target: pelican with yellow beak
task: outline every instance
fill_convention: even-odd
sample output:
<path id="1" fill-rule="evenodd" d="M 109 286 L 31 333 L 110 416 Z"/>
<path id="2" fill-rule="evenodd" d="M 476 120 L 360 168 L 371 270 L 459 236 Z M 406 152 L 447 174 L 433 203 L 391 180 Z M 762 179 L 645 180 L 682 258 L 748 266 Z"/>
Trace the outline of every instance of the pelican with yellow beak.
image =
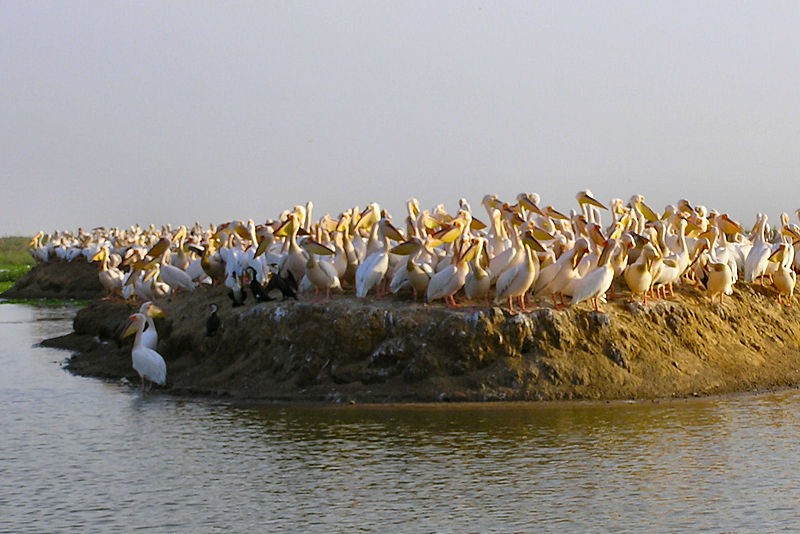
<path id="1" fill-rule="evenodd" d="M 598 267 L 586 274 L 583 278 L 576 282 L 575 289 L 571 305 L 574 306 L 591 298 L 595 312 L 599 312 L 598 301 L 608 290 L 613 282 L 614 270 L 610 262 L 611 253 L 616 246 L 616 242 L 613 238 L 606 241 L 598 260 Z"/>

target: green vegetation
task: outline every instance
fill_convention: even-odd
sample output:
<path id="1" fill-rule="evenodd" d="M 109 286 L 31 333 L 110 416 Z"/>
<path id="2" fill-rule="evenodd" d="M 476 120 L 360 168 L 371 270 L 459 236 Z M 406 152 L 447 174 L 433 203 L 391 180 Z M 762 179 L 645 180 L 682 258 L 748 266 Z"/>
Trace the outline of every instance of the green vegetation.
<path id="1" fill-rule="evenodd" d="M 34 261 L 28 251 L 29 237 L 6 237 L 0 238 L 0 293 L 10 288 L 16 280 L 26 273 L 33 265 Z"/>

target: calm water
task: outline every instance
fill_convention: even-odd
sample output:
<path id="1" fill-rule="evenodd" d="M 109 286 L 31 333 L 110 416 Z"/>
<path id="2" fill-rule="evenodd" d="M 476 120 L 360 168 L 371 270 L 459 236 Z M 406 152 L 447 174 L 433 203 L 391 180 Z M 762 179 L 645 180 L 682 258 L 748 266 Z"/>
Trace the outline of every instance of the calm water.
<path id="1" fill-rule="evenodd" d="M 60 368 L 66 353 L 33 346 L 43 339 L 70 331 L 73 310 L 2 304 L 0 308 L 0 531 L 127 531 L 143 529 L 174 532 L 241 531 L 401 531 L 426 532 L 527 531 L 792 531 L 800 522 L 800 483 L 794 467 L 800 459 L 800 392 L 767 395 L 663 403 L 377 407 L 243 407 L 212 401 L 185 400 L 158 393 L 143 395 L 126 385 L 72 376 Z"/>

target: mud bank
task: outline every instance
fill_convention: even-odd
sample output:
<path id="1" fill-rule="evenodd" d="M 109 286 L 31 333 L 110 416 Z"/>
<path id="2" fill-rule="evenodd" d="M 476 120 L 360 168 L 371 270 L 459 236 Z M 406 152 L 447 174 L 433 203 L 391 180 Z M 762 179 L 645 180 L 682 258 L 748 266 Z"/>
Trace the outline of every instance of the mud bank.
<path id="1" fill-rule="evenodd" d="M 794 386 L 800 382 L 800 310 L 777 305 L 769 288 L 739 286 L 723 306 L 711 304 L 695 289 L 683 288 L 673 300 L 640 306 L 621 298 L 605 306 L 606 313 L 595 313 L 584 307 L 559 312 L 547 307 L 513 317 L 499 308 L 446 309 L 443 305 L 426 306 L 408 301 L 366 299 L 341 296 L 330 302 L 295 301 L 246 304 L 234 309 L 222 288 L 201 288 L 157 303 L 168 315 L 156 321 L 160 338 L 158 349 L 168 363 L 168 390 L 177 394 L 221 395 L 241 399 L 295 401 L 368 402 L 596 399 L 645 399 L 718 394 Z M 69 362 L 69 369 L 76 374 L 138 381 L 130 360 L 131 338 L 121 342 L 118 337 L 132 309 L 123 302 L 95 301 L 76 315 L 73 333 L 44 344 L 78 351 Z M 218 302 L 223 326 L 213 338 L 204 336 L 210 302 Z"/>
<path id="2" fill-rule="evenodd" d="M 65 262 L 39 263 L 28 272 L 15 282 L 14 286 L 0 294 L 0 298 L 27 299 L 77 299 L 84 300 L 100 298 L 104 296 L 105 290 L 99 281 L 97 268 L 95 264 L 88 263 L 82 260 L 77 260 L 72 262 Z"/>

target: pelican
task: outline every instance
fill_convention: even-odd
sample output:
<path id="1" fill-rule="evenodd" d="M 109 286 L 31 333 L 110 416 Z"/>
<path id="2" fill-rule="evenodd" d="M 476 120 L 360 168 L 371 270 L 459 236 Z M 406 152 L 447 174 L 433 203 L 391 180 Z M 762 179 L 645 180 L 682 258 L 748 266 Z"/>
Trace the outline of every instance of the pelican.
<path id="1" fill-rule="evenodd" d="M 585 190 L 580 192 L 575 196 L 580 206 L 587 221 L 592 223 L 601 224 L 599 211 L 595 208 L 599 208 L 605 210 L 609 210 L 606 206 L 595 199 L 591 191 L 589 190 Z"/>
<path id="2" fill-rule="evenodd" d="M 713 304 L 714 296 L 719 295 L 720 305 L 724 304 L 724 294 L 732 295 L 732 275 L 730 267 L 727 263 L 721 263 L 709 261 L 708 265 L 709 269 L 707 284 L 707 291 L 711 301 Z"/>
<path id="3" fill-rule="evenodd" d="M 402 242 L 402 237 L 386 218 L 381 218 L 378 223 L 378 229 L 379 237 L 383 245 L 382 249 L 373 253 L 366 257 L 356 270 L 355 282 L 356 288 L 356 296 L 363 299 L 372 288 L 378 286 L 388 271 L 389 263 L 389 239 L 392 238 Z"/>
<path id="4" fill-rule="evenodd" d="M 765 235 L 765 227 L 768 219 L 767 214 L 758 214 L 756 225 L 753 231 L 756 237 L 750 250 L 745 259 L 744 269 L 745 281 L 752 284 L 758 277 L 762 277 L 762 283 L 769 262 L 769 258 L 772 253 L 770 244 L 766 242 Z"/>
<path id="5" fill-rule="evenodd" d="M 426 299 L 428 303 L 441 298 L 444 298 L 448 307 L 457 307 L 454 296 L 465 284 L 467 275 L 469 271 L 468 263 L 474 255 L 477 244 L 472 244 L 465 253 L 460 255 L 449 265 L 433 275 L 430 280 L 426 292 Z"/>
<path id="6" fill-rule="evenodd" d="M 531 232 L 526 232 L 521 240 L 523 247 L 523 261 L 517 265 L 504 271 L 497 280 L 496 284 L 495 305 L 507 299 L 511 315 L 516 313 L 513 304 L 513 298 L 517 296 L 522 312 L 527 312 L 528 308 L 525 302 L 525 296 L 535 280 L 539 270 L 539 262 L 538 257 L 533 251 L 543 252 L 544 248 L 536 241 Z"/>
<path id="7" fill-rule="evenodd" d="M 653 278 L 650 269 L 654 256 L 654 249 L 650 247 L 644 247 L 637 261 L 627 267 L 624 271 L 624 279 L 631 292 L 631 300 L 635 299 L 636 295 L 642 294 L 642 304 L 647 305 L 647 294 L 652 284 Z"/>
<path id="8" fill-rule="evenodd" d="M 132 357 L 133 367 L 140 376 L 142 391 L 144 391 L 147 380 L 160 385 L 165 385 L 167 371 L 165 362 L 162 356 L 154 350 L 143 345 L 142 340 L 142 336 L 147 319 L 142 313 L 134 313 L 129 318 L 131 325 L 123 332 L 123 338 L 132 334 L 136 334 L 132 350 Z"/>
<path id="9" fill-rule="evenodd" d="M 796 274 L 791 268 L 794 261 L 794 250 L 791 245 L 785 242 L 781 242 L 777 250 L 769 257 L 770 261 L 777 263 L 778 267 L 773 276 L 773 280 L 774 286 L 777 291 L 777 301 L 782 304 L 782 296 L 787 296 L 787 305 L 791 306 L 793 297 L 793 293 L 796 283 Z"/>
<path id="10" fill-rule="evenodd" d="M 574 291 L 574 285 L 580 278 L 578 271 L 578 267 L 583 257 L 588 252 L 588 241 L 584 238 L 579 238 L 572 249 L 562 254 L 558 261 L 552 265 L 557 265 L 557 271 L 548 283 L 537 290 L 534 293 L 550 294 L 554 307 L 559 308 L 564 306 L 564 294 L 572 294 Z M 560 305 L 556 300 L 556 296 L 560 296 Z"/>
<path id="11" fill-rule="evenodd" d="M 398 269 L 392 280 L 392 292 L 396 293 L 407 283 L 412 289 L 415 302 L 420 294 L 426 293 L 429 282 L 435 271 L 429 262 L 419 261 L 423 253 L 431 254 L 427 249 L 424 242 L 418 237 L 411 237 L 411 239 L 392 248 L 390 252 L 393 254 L 408 255 L 405 267 Z"/>
<path id="12" fill-rule="evenodd" d="M 341 285 L 337 273 L 336 268 L 332 263 L 325 261 L 319 261 L 316 254 L 325 255 L 335 255 L 335 251 L 316 241 L 310 239 L 304 242 L 303 247 L 309 254 L 305 269 L 306 278 L 312 283 L 318 293 L 320 289 L 326 290 L 326 300 L 330 300 L 330 293 L 331 289 L 341 290 Z"/>
<path id="13" fill-rule="evenodd" d="M 588 273 L 580 280 L 576 282 L 575 289 L 571 305 L 574 306 L 588 299 L 592 299 L 595 313 L 599 311 L 598 304 L 598 298 L 602 297 L 610 287 L 613 280 L 614 272 L 613 267 L 609 262 L 611 254 L 616 245 L 615 239 L 609 239 L 605 244 L 598 260 L 598 267 Z"/>
<path id="14" fill-rule="evenodd" d="M 104 245 L 96 255 L 91 258 L 92 262 L 97 261 L 101 261 L 98 277 L 101 283 L 108 293 L 109 297 L 115 295 L 121 295 L 124 277 L 124 273 L 117 268 L 109 266 L 109 247 Z"/>
<path id="15" fill-rule="evenodd" d="M 464 288 L 467 299 L 471 300 L 486 299 L 491 285 L 491 274 L 481 264 L 486 239 L 483 237 L 479 237 L 475 240 L 478 246 L 474 259 L 469 263 L 470 269 L 465 282 Z"/>
<path id="16" fill-rule="evenodd" d="M 150 301 L 146 301 L 140 306 L 139 313 L 146 317 L 146 323 L 142 335 L 142 342 L 143 346 L 153 350 L 157 349 L 158 338 L 158 334 L 154 323 L 153 318 L 161 317 L 165 316 L 162 310 Z"/>
<path id="17" fill-rule="evenodd" d="M 295 280 L 301 280 L 305 271 L 305 266 L 307 259 L 303 250 L 297 242 L 297 234 L 300 228 L 300 216 L 295 212 L 290 212 L 287 219 L 279 229 L 275 231 L 275 235 L 280 236 L 286 235 L 286 240 L 285 245 L 286 252 L 281 263 L 279 273 L 281 277 L 286 277 L 287 271 L 291 272 Z"/>
<path id="18" fill-rule="evenodd" d="M 191 292 L 197 287 L 191 276 L 185 271 L 178 267 L 166 262 L 163 262 L 160 267 L 160 280 L 168 285 L 174 293 L 178 290 L 185 290 Z"/>

